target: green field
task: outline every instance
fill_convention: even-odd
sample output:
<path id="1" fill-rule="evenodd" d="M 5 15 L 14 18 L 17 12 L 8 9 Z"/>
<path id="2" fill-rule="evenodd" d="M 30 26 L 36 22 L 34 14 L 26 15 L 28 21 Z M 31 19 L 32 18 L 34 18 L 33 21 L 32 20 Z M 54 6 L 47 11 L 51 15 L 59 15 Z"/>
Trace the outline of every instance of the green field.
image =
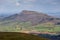
<path id="1" fill-rule="evenodd" d="M 27 31 L 35 30 L 41 32 L 60 32 L 59 29 L 60 31 L 60 25 L 53 25 L 52 23 L 48 23 L 42 24 L 44 23 L 32 26 L 31 23 L 32 22 L 25 22 L 13 21 L 9 20 L 11 21 L 6 21 L 0 22 L 0 31 L 7 32 L 20 32 L 22 30 L 29 30 Z"/>

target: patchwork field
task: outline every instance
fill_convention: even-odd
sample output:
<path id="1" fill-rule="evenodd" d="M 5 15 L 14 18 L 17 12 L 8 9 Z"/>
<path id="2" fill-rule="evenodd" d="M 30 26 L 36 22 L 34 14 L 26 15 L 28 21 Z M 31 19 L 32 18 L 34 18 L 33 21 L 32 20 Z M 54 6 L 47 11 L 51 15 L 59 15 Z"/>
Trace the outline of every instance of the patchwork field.
<path id="1" fill-rule="evenodd" d="M 24 22 L 12 21 L 3 21 L 5 22 L 0 22 L 0 31 L 7 32 L 15 32 L 26 31 L 24 30 L 29 31 L 30 31 L 34 30 L 38 32 L 50 32 L 59 33 L 60 31 L 60 25 L 52 25 L 52 23 L 48 23 L 40 24 L 32 26 L 30 22 Z"/>

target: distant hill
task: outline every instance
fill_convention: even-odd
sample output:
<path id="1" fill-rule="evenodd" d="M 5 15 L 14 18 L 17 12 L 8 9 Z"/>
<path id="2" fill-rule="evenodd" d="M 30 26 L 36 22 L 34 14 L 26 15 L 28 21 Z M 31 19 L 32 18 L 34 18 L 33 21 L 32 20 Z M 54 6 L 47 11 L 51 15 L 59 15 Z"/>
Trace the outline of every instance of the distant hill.
<path id="1" fill-rule="evenodd" d="M 50 16 L 46 14 L 33 11 L 31 11 L 23 10 L 21 13 L 12 15 L 3 19 L 4 20 L 18 20 L 22 22 L 28 22 L 29 21 L 33 24 L 31 25 L 35 25 L 41 23 L 49 22 L 53 22 L 55 24 L 59 22 L 60 24 L 60 18 L 56 18 L 52 16 Z"/>
<path id="2" fill-rule="evenodd" d="M 60 18 L 60 12 L 56 12 L 58 13 L 50 13 L 48 14 L 57 18 Z"/>
<path id="3" fill-rule="evenodd" d="M 14 32 L 0 32 L 0 40 L 49 40 L 49 39 L 41 37 L 36 36 L 29 34 L 22 33 Z"/>
<path id="4" fill-rule="evenodd" d="M 4 18 L 9 16 L 14 14 L 6 13 L 8 14 L 4 13 L 0 13 L 0 20 L 4 19 Z"/>

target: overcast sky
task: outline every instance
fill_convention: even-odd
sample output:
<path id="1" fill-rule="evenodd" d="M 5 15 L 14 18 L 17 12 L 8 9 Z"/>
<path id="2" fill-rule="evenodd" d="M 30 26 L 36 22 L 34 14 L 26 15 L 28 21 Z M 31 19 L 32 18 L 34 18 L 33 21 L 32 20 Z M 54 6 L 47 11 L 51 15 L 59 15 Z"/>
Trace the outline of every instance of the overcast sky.
<path id="1" fill-rule="evenodd" d="M 31 10 L 40 12 L 49 13 L 59 13 L 60 11 L 60 0 L 0 0 L 0 14 L 3 13 L 15 13 L 19 12 L 23 10 Z"/>

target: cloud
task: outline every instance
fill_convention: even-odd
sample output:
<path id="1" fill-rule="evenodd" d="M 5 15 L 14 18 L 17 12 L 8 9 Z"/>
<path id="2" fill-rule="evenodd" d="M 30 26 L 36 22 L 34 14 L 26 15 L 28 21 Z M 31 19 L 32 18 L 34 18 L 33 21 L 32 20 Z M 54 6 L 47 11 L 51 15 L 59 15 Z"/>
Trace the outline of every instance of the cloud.
<path id="1" fill-rule="evenodd" d="M 21 4 L 18 2 L 16 2 L 16 6 L 20 6 Z"/>
<path id="2" fill-rule="evenodd" d="M 24 3 L 36 2 L 36 0 L 23 0 Z"/>
<path id="3" fill-rule="evenodd" d="M 30 7 L 29 8 L 34 6 L 32 5 L 26 5 L 26 7 Z"/>
<path id="4" fill-rule="evenodd" d="M 30 2 L 35 2 L 37 0 L 24 0 Z"/>
<path id="5" fill-rule="evenodd" d="M 39 3 L 45 4 L 49 4 L 53 5 L 60 4 L 60 2 L 57 0 L 38 0 L 41 2 Z"/>
<path id="6" fill-rule="evenodd" d="M 21 10 L 25 8 L 25 9 L 38 10 L 39 12 L 39 10 L 44 12 L 48 11 L 49 12 L 53 11 L 52 12 L 56 11 L 55 12 L 60 10 L 60 0 L 0 0 L 0 12 L 4 12 L 6 9 L 7 12 L 11 10 L 12 11 L 13 10 L 17 10 L 17 11 Z"/>
<path id="7" fill-rule="evenodd" d="M 0 10 L 1 12 L 5 10 L 5 8 L 1 7 L 0 6 Z"/>

